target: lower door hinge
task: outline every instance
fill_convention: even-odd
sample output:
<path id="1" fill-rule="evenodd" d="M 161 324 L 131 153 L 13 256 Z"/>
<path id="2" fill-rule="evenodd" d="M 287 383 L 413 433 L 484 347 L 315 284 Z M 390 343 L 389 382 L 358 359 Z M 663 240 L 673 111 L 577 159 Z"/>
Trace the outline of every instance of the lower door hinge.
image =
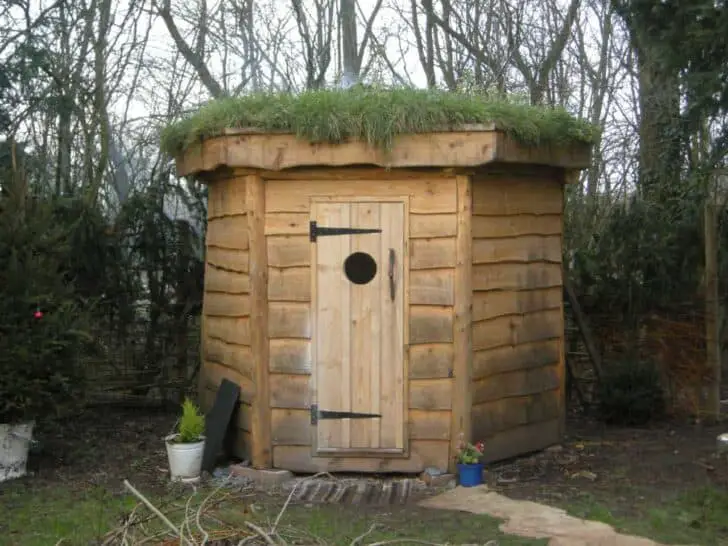
<path id="1" fill-rule="evenodd" d="M 310 421 L 312 425 L 317 425 L 319 420 L 324 419 L 362 419 L 381 418 L 381 414 L 376 414 L 353 412 L 322 410 L 319 409 L 317 403 L 310 406 Z"/>

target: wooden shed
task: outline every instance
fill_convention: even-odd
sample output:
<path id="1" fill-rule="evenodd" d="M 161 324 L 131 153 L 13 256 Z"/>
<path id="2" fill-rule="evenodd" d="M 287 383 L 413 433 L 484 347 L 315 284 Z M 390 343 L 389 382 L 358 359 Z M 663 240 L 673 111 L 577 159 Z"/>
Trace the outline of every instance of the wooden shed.
<path id="1" fill-rule="evenodd" d="M 235 453 L 259 468 L 271 467 L 303 472 L 328 471 L 419 472 L 427 467 L 452 468 L 454 449 L 461 431 L 469 440 L 484 440 L 490 461 L 538 450 L 560 441 L 564 428 L 564 332 L 562 298 L 562 239 L 564 184 L 590 164 L 590 146 L 586 141 L 527 147 L 491 124 L 444 131 L 397 136 L 388 150 L 353 139 L 335 144 L 308 141 L 291 134 L 234 129 L 192 143 L 176 155 L 178 175 L 198 177 L 209 185 L 200 401 L 207 410 L 223 377 L 242 386 L 234 433 Z"/>

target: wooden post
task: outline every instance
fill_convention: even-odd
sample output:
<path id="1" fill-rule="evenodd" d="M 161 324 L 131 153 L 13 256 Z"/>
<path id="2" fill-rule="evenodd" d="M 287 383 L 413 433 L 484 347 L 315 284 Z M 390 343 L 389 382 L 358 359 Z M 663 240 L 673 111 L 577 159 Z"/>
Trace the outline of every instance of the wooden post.
<path id="1" fill-rule="evenodd" d="M 456 184 L 457 198 L 456 270 L 455 277 L 454 312 L 454 345 L 453 378 L 451 416 L 451 442 L 449 462 L 449 470 L 453 473 L 456 469 L 454 457 L 460 433 L 464 434 L 465 441 L 471 441 L 472 431 L 471 421 L 472 403 L 472 231 L 472 199 L 471 180 L 469 176 L 457 176 Z"/>
<path id="2" fill-rule="evenodd" d="M 705 389 L 704 406 L 703 413 L 713 419 L 717 419 L 720 413 L 721 359 L 719 323 L 718 250 L 716 242 L 716 229 L 715 208 L 709 193 L 706 197 L 704 209 L 705 265 L 705 317 L 706 339 L 706 364 L 710 374 L 710 382 Z"/>
<path id="3" fill-rule="evenodd" d="M 271 418 L 269 376 L 268 304 L 267 299 L 268 288 L 267 253 L 264 229 L 265 221 L 265 201 L 264 182 L 259 175 L 248 175 L 246 179 L 246 203 L 249 239 L 249 266 L 251 307 L 250 316 L 251 347 L 254 360 L 253 376 L 255 384 L 255 394 L 252 404 L 252 466 L 259 469 L 272 467 Z"/>

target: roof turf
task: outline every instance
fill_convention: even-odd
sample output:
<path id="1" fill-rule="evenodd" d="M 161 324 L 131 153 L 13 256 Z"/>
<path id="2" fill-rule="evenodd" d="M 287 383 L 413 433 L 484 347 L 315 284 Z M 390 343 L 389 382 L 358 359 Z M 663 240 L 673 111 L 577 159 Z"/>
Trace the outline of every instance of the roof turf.
<path id="1" fill-rule="evenodd" d="M 537 107 L 502 98 L 495 99 L 475 94 L 404 88 L 394 89 L 371 88 L 359 85 L 347 90 L 320 90 L 300 93 L 253 94 L 214 100 L 201 107 L 197 112 L 166 127 L 161 135 L 161 147 L 165 153 L 175 156 L 185 151 L 188 146 L 203 139 L 221 135 L 227 129 L 255 129 L 265 132 L 289 132 L 309 141 L 337 143 L 351 138 L 360 139 L 385 149 L 391 149 L 394 137 L 401 134 L 454 130 L 468 124 L 492 124 L 524 145 L 533 146 L 548 144 L 568 145 L 577 143 L 594 144 L 598 136 L 598 128 L 584 120 L 575 118 L 562 108 Z"/>

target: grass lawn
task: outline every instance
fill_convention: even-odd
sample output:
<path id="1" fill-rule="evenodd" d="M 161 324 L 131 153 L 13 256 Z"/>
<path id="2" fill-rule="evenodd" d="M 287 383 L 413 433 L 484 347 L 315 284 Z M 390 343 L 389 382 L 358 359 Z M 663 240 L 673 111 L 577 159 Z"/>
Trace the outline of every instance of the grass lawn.
<path id="1" fill-rule="evenodd" d="M 591 493 L 584 493 L 567 505 L 567 511 L 577 517 L 598 521 L 611 525 L 620 532 L 648 537 L 666 544 L 696 544 L 702 546 L 715 546 L 728 544 L 728 490 L 708 486 L 689 490 L 660 504 L 644 503 L 637 507 L 634 513 L 626 515 L 609 508 L 610 503 L 609 499 L 600 500 Z M 630 494 L 641 497 L 639 489 L 634 489 Z"/>
<path id="2" fill-rule="evenodd" d="M 500 545 L 545 545 L 547 541 L 502 535 L 498 530 L 499 521 L 489 517 L 456 512 L 428 510 L 412 506 L 366 507 L 328 505 L 291 505 L 286 509 L 277 527 L 278 534 L 289 544 L 349 545 L 358 537 L 366 535 L 358 544 L 408 538 L 435 543 L 485 543 L 495 538 Z M 111 530 L 123 528 L 124 521 L 138 503 L 133 496 L 121 493 L 114 494 L 100 487 L 67 489 L 56 487 L 35 487 L 27 480 L 2 485 L 0 510 L 5 516 L 0 524 L 3 545 L 15 546 L 78 545 L 95 544 Z M 253 533 L 246 521 L 268 531 L 280 512 L 285 498 L 258 493 L 221 490 L 209 500 L 201 518 L 202 525 L 212 539 L 240 539 Z M 178 528 L 186 518 L 198 539 L 202 536 L 195 526 L 195 516 L 201 503 L 214 490 L 203 487 L 194 495 L 189 488 L 148 497 Z M 145 507 L 139 507 L 126 533 L 132 545 L 161 532 L 164 528 L 160 521 Z M 187 508 L 189 517 L 185 518 L 186 501 L 191 498 Z"/>
<path id="3" fill-rule="evenodd" d="M 415 539 L 437 544 L 485 543 L 495 539 L 499 545 L 545 545 L 548 541 L 503 535 L 498 529 L 499 521 L 493 518 L 465 513 L 425 509 L 415 506 L 385 506 L 297 505 L 292 503 L 286 509 L 276 529 L 287 544 L 350 545 L 358 536 L 367 535 L 356 544 L 368 544 L 397 539 Z M 138 504 L 136 498 L 121 491 L 113 492 L 103 487 L 34 487 L 31 478 L 0 486 L 0 513 L 4 514 L 0 526 L 1 543 L 10 546 L 81 545 L 94 544 L 114 529 L 122 529 L 126 520 Z M 643 513 L 631 515 L 616 514 L 608 507 L 609 499 L 601 500 L 587 492 L 570 502 L 567 509 L 573 515 L 610 524 L 621 532 L 649 537 L 667 544 L 694 544 L 705 546 L 728 544 L 728 492 L 714 488 L 699 488 L 662 504 L 645 508 Z M 255 532 L 247 526 L 248 521 L 268 532 L 279 514 L 285 498 L 280 495 L 223 489 L 214 494 L 206 503 L 200 521 L 212 539 L 230 539 L 230 545 Z M 191 489 L 178 488 L 163 493 L 149 494 L 148 498 L 179 528 L 186 519 L 199 542 L 201 535 L 193 521 L 201 503 L 214 489 L 203 487 L 194 494 Z M 146 507 L 138 506 L 126 531 L 132 545 L 164 531 L 163 525 Z"/>
<path id="4" fill-rule="evenodd" d="M 132 509 L 136 503 L 130 497 L 119 495 L 112 495 L 102 487 L 78 488 L 48 487 L 36 488 L 26 483 L 16 482 L 0 485 L 0 512 L 3 516 L 0 520 L 0 543 L 10 546 L 37 546 L 54 545 L 62 540 L 61 544 L 86 544 L 118 525 L 122 514 Z"/>

